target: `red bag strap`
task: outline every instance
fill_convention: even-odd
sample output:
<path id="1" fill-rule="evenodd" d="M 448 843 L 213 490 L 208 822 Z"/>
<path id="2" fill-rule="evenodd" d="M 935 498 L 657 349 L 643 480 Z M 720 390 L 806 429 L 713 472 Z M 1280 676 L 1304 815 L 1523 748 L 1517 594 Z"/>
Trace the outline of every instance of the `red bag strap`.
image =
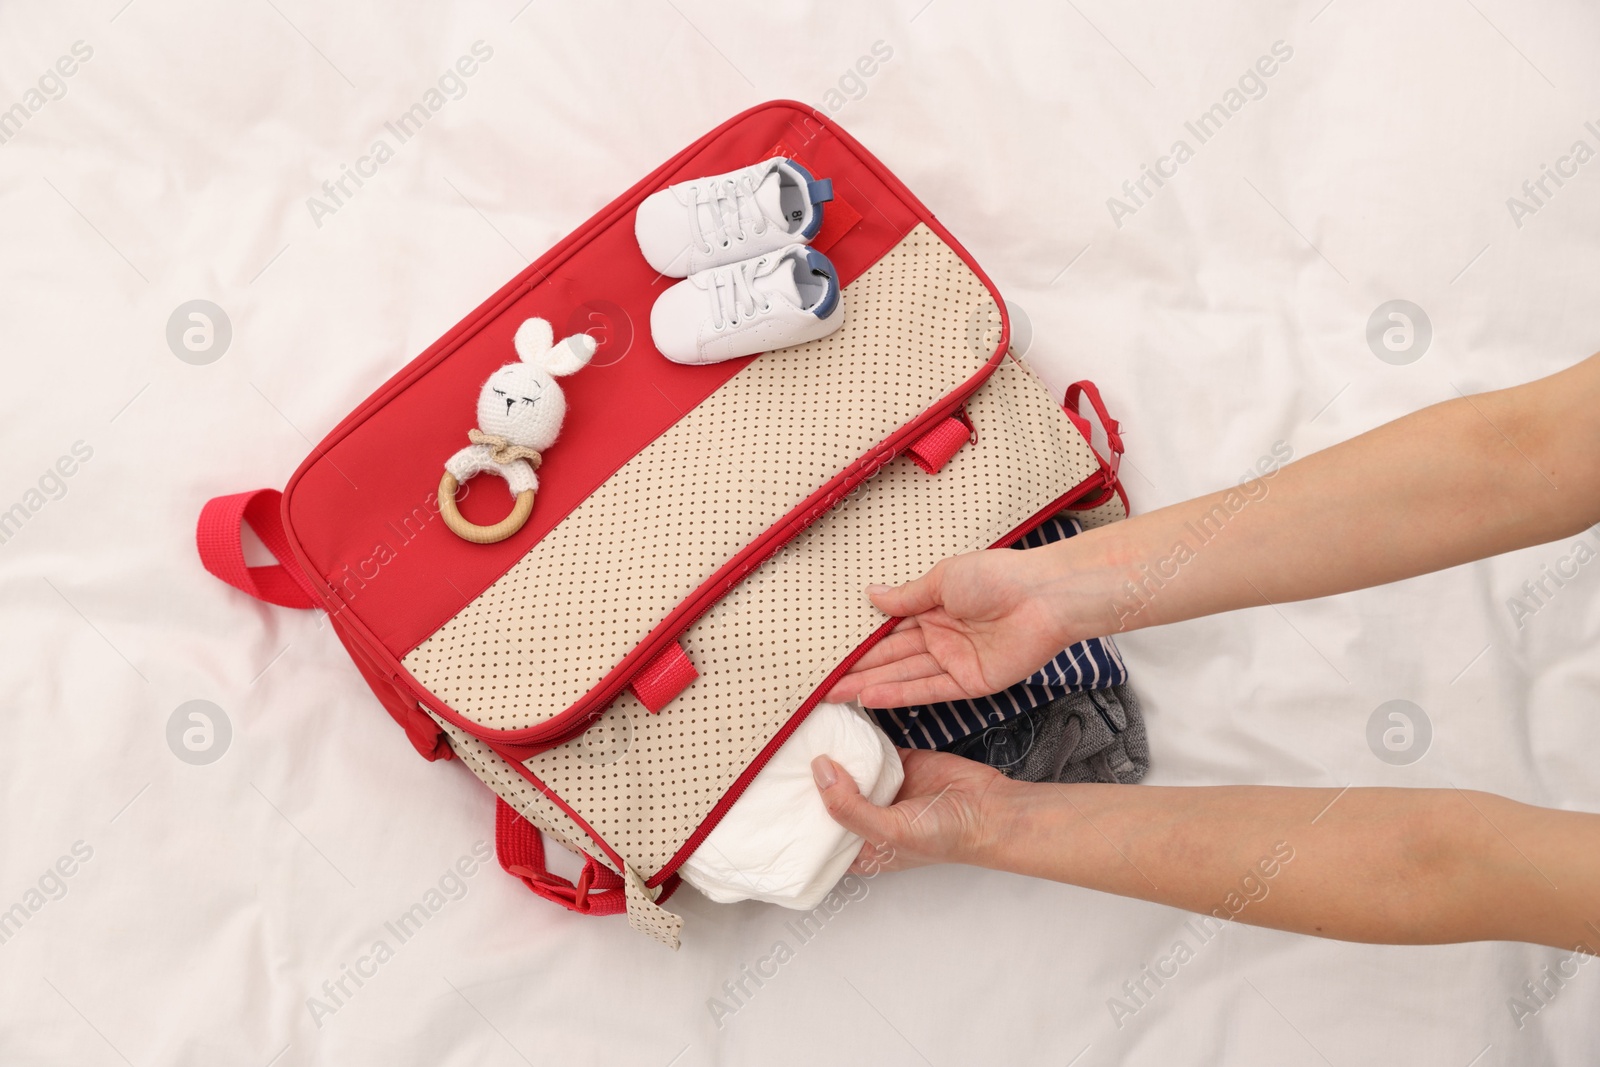
<path id="1" fill-rule="evenodd" d="M 1087 425 L 1087 420 L 1080 410 L 1081 397 L 1089 398 L 1092 410 L 1105 433 L 1111 456 L 1105 457 L 1113 474 L 1117 473 L 1124 447 L 1120 434 L 1120 424 L 1111 417 L 1097 388 L 1091 381 L 1084 380 L 1072 383 L 1067 388 L 1063 407 L 1092 446 L 1093 439 L 1092 428 Z"/>
<path id="2" fill-rule="evenodd" d="M 502 799 L 496 798 L 496 851 L 501 866 L 536 894 L 576 912 L 594 915 L 621 914 L 627 909 L 623 880 L 618 874 L 586 855 L 583 869 L 576 884 L 550 872 L 546 866 L 542 835 L 536 827 Z"/>
<path id="3" fill-rule="evenodd" d="M 213 498 L 203 507 L 197 524 L 196 541 L 201 561 L 210 573 L 253 597 L 285 608 L 313 608 L 320 602 L 311 583 L 294 558 L 281 517 L 281 493 L 271 488 Z M 245 565 L 241 538 L 242 524 L 247 522 L 279 563 L 254 567 Z"/>

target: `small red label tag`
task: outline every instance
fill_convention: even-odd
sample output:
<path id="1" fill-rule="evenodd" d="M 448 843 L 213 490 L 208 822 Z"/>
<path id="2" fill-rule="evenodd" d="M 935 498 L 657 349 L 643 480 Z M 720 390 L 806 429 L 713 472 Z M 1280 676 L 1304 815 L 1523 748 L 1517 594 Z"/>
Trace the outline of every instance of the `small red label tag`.
<path id="1" fill-rule="evenodd" d="M 673 642 L 664 648 L 648 661 L 632 679 L 631 688 L 637 698 L 653 714 L 661 711 L 699 675 L 680 644 Z"/>
<path id="2" fill-rule="evenodd" d="M 942 420 L 910 446 L 906 451 L 917 465 L 930 474 L 935 474 L 971 439 L 971 428 L 955 415 Z"/>

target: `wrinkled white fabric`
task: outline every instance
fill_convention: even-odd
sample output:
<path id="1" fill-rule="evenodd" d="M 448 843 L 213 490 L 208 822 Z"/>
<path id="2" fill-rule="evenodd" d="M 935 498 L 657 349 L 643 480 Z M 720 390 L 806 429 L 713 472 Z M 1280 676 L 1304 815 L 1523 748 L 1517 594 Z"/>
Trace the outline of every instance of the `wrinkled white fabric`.
<path id="1" fill-rule="evenodd" d="M 725 903 L 752 898 L 802 910 L 814 909 L 846 871 L 863 841 L 829 817 L 812 777 L 811 760 L 826 753 L 853 777 L 863 794 L 879 805 L 892 801 L 904 778 L 897 752 L 882 731 L 855 705 L 823 702 L 814 709 L 751 782 L 735 804 L 680 869 L 682 878 L 712 900 Z"/>
<path id="2" fill-rule="evenodd" d="M 797 19 L 793 5 L 751 7 L 714 23 L 709 4 L 0 4 L 1 114 L 82 38 L 94 56 L 0 148 L 0 914 L 27 898 L 39 907 L 0 946 L 0 1064 L 266 1065 L 920 1063 L 1593 1065 L 1600 1044 L 1600 966 L 1592 959 L 1542 1008 L 1522 990 L 1568 954 L 1514 943 L 1377 948 L 1234 924 L 1202 943 L 1180 910 L 1040 880 L 951 864 L 864 881 L 869 894 L 804 945 L 783 908 L 716 905 L 685 889 L 666 903 L 687 916 L 677 954 L 604 917 L 579 916 L 538 898 L 480 855 L 493 843 L 494 798 L 457 760 L 428 763 L 383 712 L 323 613 L 273 609 L 221 584 L 198 565 L 194 521 L 207 497 L 282 484 L 316 440 L 540 253 L 746 102 L 793 96 L 823 111 L 882 160 L 972 253 L 1011 304 L 1025 358 L 1059 396 L 1068 382 L 1095 379 L 1131 450 L 1123 470 L 1136 512 L 1235 484 L 1281 438 L 1301 456 L 1445 397 L 1545 375 L 1595 350 L 1600 320 L 1583 265 L 1600 261 L 1600 159 L 1592 159 L 1531 217 L 1513 218 L 1505 201 L 1600 121 L 1600 4 L 830 4 L 827 17 Z M 1600 562 L 1535 603 L 1522 588 L 1559 568 L 1570 574 L 1577 538 L 1343 597 L 1132 631 L 1119 639 L 1148 715 L 1155 757 L 1150 786 L 1234 783 L 1487 789 L 1534 803 L 1600 811 Z M 1368 718 L 1393 698 L 1415 701 L 1433 719 L 1432 748 L 1408 766 L 1386 764 L 1368 747 Z M 1404 367 L 1369 351 L 1367 320 L 1382 301 L 1403 297 L 1424 307 L 1434 342 Z M 184 363 L 168 348 L 167 320 L 183 302 L 208 299 L 231 319 L 232 343 L 212 364 Z M 1281 37 L 1296 48 L 1255 99 L 1203 145 L 1185 129 Z M 483 37 L 469 88 L 403 144 L 386 129 Z M 1197 151 L 1134 215 L 1111 220 L 1106 201 L 1183 138 Z M 214 763 L 186 763 L 187 700 L 213 701 Z M 384 138 L 397 151 L 358 187 L 322 191 Z M 605 290 L 540 304 L 561 334 L 587 301 L 616 300 Z M 401 945 L 385 926 L 431 895 L 423 929 Z M 798 956 L 757 987 L 781 938 Z M 606 303 L 581 326 L 627 329 Z M 840 197 L 876 221 L 874 206 L 841 181 Z M 1343 805 L 1287 840 L 1299 850 Z M 419 504 L 439 473 L 413 470 Z M 370 975 L 374 942 L 397 952 Z"/>

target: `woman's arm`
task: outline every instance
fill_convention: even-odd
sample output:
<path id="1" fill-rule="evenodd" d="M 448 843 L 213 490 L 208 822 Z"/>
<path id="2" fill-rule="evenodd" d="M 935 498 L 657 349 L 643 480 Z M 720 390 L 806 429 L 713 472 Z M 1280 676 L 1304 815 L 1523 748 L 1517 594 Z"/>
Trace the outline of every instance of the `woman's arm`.
<path id="1" fill-rule="evenodd" d="M 867 839 L 856 867 L 866 873 L 936 862 L 964 862 L 1162 903 L 1217 918 L 1353 941 L 1414 944 L 1485 940 L 1518 940 L 1595 953 L 1600 947 L 1600 816 L 1531 807 L 1489 794 L 1447 789 L 1314 789 L 1271 787 L 1169 787 L 1013 783 L 986 766 L 945 753 L 903 752 L 908 779 L 895 806 L 881 809 L 862 798 L 851 779 L 823 756 L 813 766 L 833 818 Z"/>
<path id="2" fill-rule="evenodd" d="M 895 588 L 874 587 L 872 600 L 883 612 L 908 619 L 864 656 L 827 699 L 859 698 L 868 706 L 900 706 L 991 693 L 1020 680 L 1062 647 L 1089 637 L 1262 604 L 1306 599 L 1381 584 L 1578 533 L 1600 520 L 1600 355 L 1559 373 L 1518 387 L 1442 402 L 1286 466 L 1261 481 L 1171 506 L 1034 550 L 968 553 L 942 561 L 923 577 Z"/>

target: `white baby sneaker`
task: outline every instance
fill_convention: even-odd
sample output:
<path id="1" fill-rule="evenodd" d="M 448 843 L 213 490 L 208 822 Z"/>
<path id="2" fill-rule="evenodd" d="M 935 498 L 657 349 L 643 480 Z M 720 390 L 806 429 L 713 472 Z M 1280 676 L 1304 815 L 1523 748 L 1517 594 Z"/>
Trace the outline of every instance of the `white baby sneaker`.
<path id="1" fill-rule="evenodd" d="M 684 364 L 710 364 L 816 340 L 832 333 L 843 323 L 843 307 L 835 269 L 826 257 L 802 244 L 794 244 L 741 262 L 699 271 L 662 292 L 651 311 L 651 333 L 656 348 L 670 360 Z"/>
<path id="2" fill-rule="evenodd" d="M 804 167 L 785 157 L 776 157 L 736 171 L 675 184 L 648 197 L 636 211 L 635 229 L 640 248 L 651 267 L 666 276 L 684 277 L 709 268 L 738 262 L 799 242 L 809 242 L 822 226 L 823 203 L 833 198 L 831 181 L 814 179 Z"/>

